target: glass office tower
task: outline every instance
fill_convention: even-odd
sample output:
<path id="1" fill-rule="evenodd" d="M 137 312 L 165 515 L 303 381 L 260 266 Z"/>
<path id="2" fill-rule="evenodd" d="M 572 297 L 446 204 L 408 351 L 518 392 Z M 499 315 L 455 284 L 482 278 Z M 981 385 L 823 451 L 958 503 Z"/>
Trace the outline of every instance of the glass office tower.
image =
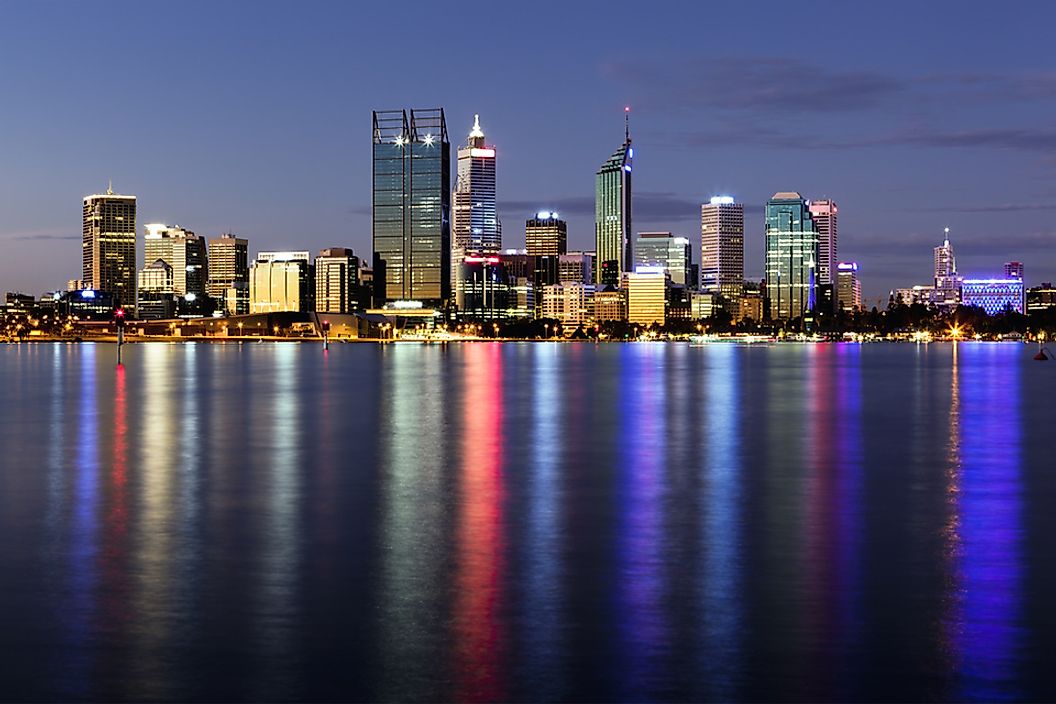
<path id="1" fill-rule="evenodd" d="M 109 186 L 105 194 L 93 194 L 83 198 L 82 256 L 82 286 L 97 291 L 105 291 L 113 295 L 117 305 L 129 310 L 136 309 L 136 196 L 114 194 Z"/>
<path id="2" fill-rule="evenodd" d="M 373 113 L 373 195 L 372 199 L 375 305 L 398 301 L 418 301 L 427 306 L 441 307 L 450 299 L 451 283 L 450 180 L 450 149 L 443 108 L 425 110 L 377 111 Z"/>
<path id="3" fill-rule="evenodd" d="M 766 246 L 766 281 L 770 304 L 771 319 L 790 319 L 804 316 L 815 309 L 817 285 L 815 269 L 818 258 L 819 238 L 809 210 L 809 202 L 796 192 L 778 192 L 767 202 L 765 214 Z"/>
<path id="4" fill-rule="evenodd" d="M 596 281 L 603 284 L 607 279 L 609 283 L 622 281 L 622 274 L 633 270 L 633 241 L 631 236 L 632 216 L 631 180 L 633 155 L 629 133 L 627 129 L 624 143 L 615 151 L 596 173 L 595 227 L 596 231 Z"/>

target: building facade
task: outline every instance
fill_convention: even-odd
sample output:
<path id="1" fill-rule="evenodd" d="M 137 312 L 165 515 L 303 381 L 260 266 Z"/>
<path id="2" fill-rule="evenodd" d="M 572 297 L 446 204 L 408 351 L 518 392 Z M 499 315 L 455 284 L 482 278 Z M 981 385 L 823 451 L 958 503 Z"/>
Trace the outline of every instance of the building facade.
<path id="1" fill-rule="evenodd" d="M 173 293 L 178 297 L 190 296 L 190 300 L 203 299 L 207 294 L 208 262 L 207 248 L 205 240 L 189 230 L 158 223 L 145 224 L 144 250 L 145 262 L 152 263 L 160 259 L 172 267 Z"/>
<path id="2" fill-rule="evenodd" d="M 450 149 L 443 109 L 373 112 L 372 184 L 374 303 L 378 306 L 397 301 L 417 301 L 432 307 L 442 307 L 451 296 Z"/>
<path id="3" fill-rule="evenodd" d="M 837 295 L 837 302 L 840 309 L 847 312 L 852 312 L 861 308 L 861 287 L 858 275 L 858 262 L 839 262 L 836 267 L 837 279 L 836 285 Z"/>
<path id="4" fill-rule="evenodd" d="M 560 283 L 590 283 L 594 282 L 593 254 L 588 252 L 571 252 L 558 256 L 558 263 L 559 268 L 558 279 Z"/>
<path id="5" fill-rule="evenodd" d="M 975 306 L 981 308 L 989 315 L 994 315 L 1009 310 L 1021 314 L 1025 312 L 1024 287 L 1022 279 L 1009 278 L 1003 279 L 966 279 L 961 280 L 961 304 L 968 306 Z"/>
<path id="6" fill-rule="evenodd" d="M 641 267 L 662 268 L 669 279 L 672 285 L 685 288 L 691 284 L 691 248 L 689 240 L 683 237 L 675 237 L 669 232 L 640 232 L 636 238 L 634 250 L 635 270 Z"/>
<path id="7" fill-rule="evenodd" d="M 466 144 L 457 150 L 456 183 L 452 196 L 451 210 L 452 268 L 452 286 L 456 286 L 464 256 L 496 253 L 501 250 L 501 226 L 497 218 L 496 201 L 496 148 L 487 144 L 479 123 L 479 115 L 475 115 L 473 127 L 469 133 Z"/>
<path id="8" fill-rule="evenodd" d="M 935 305 L 950 307 L 955 306 L 961 301 L 961 278 L 958 274 L 954 250 L 949 238 L 949 227 L 944 230 L 945 236 L 943 244 L 934 248 L 934 290 L 932 301 Z"/>
<path id="9" fill-rule="evenodd" d="M 818 234 L 818 255 L 816 269 L 816 277 L 817 285 L 835 285 L 837 277 L 836 269 L 838 261 L 838 206 L 832 199 L 821 199 L 809 202 L 809 210 L 816 230 Z"/>
<path id="10" fill-rule="evenodd" d="M 633 271 L 632 208 L 632 172 L 633 150 L 627 129 L 624 142 L 596 172 L 595 211 L 595 232 L 596 282 L 619 285 L 623 273 Z M 607 273 L 607 280 L 602 277 Z"/>
<path id="11" fill-rule="evenodd" d="M 109 186 L 105 194 L 93 194 L 83 198 L 82 243 L 82 286 L 87 289 L 112 293 L 114 304 L 133 311 L 136 303 L 136 216 L 137 200 L 135 196 L 114 194 Z"/>
<path id="12" fill-rule="evenodd" d="M 593 320 L 594 285 L 590 283 L 569 283 L 549 285 L 542 288 L 541 318 L 558 320 L 564 326 L 574 328 L 590 324 Z"/>
<path id="13" fill-rule="evenodd" d="M 250 268 L 250 284 L 249 293 L 251 314 L 290 311 L 311 312 L 314 307 L 312 300 L 314 291 L 311 260 L 308 251 L 291 251 L 289 252 L 260 252 Z"/>
<path id="14" fill-rule="evenodd" d="M 316 312 L 335 313 L 350 313 L 360 308 L 359 259 L 350 248 L 328 248 L 320 251 L 314 262 L 314 276 L 315 286 L 314 299 Z"/>
<path id="15" fill-rule="evenodd" d="M 770 318 L 776 320 L 784 320 L 806 316 L 816 308 L 816 264 L 818 256 L 818 237 L 806 200 L 797 192 L 778 192 L 768 201 L 765 211 L 766 255 L 766 281 L 770 304 Z"/>
<path id="16" fill-rule="evenodd" d="M 567 223 L 559 218 L 558 213 L 550 211 L 539 211 L 534 218 L 527 219 L 525 227 L 526 253 L 533 256 L 554 256 L 567 254 Z"/>
<path id="17" fill-rule="evenodd" d="M 719 294 L 729 300 L 735 300 L 741 296 L 744 277 L 744 206 L 735 202 L 730 196 L 717 196 L 701 206 L 701 240 L 700 285 L 703 291 Z"/>
<path id="18" fill-rule="evenodd" d="M 219 237 L 208 239 L 208 275 L 207 294 L 224 310 L 231 315 L 249 313 L 249 275 L 248 240 L 226 232 Z"/>
<path id="19" fill-rule="evenodd" d="M 662 267 L 639 267 L 635 272 L 629 272 L 624 275 L 623 287 L 626 291 L 627 311 L 627 322 L 642 325 L 649 325 L 655 323 L 663 325 L 666 319 L 667 277 Z"/>

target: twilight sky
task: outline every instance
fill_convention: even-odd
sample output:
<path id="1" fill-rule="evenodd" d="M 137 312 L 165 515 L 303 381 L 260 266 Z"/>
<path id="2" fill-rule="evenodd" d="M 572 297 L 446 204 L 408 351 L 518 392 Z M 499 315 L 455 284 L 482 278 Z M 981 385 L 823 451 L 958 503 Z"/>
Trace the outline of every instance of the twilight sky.
<path id="1" fill-rule="evenodd" d="M 932 2 L 565 2 L 478 3 L 222 2 L 0 3 L 0 289 L 43 293 L 80 274 L 81 197 L 107 188 L 139 196 L 139 225 L 162 220 L 211 237 L 225 230 L 250 238 L 250 250 L 351 246 L 363 256 L 370 253 L 370 110 L 444 106 L 453 145 L 464 141 L 475 111 L 498 152 L 498 197 L 506 247 L 523 247 L 523 220 L 538 208 L 557 208 L 569 221 L 571 248 L 593 248 L 593 172 L 622 140 L 622 106 L 631 104 L 635 158 L 635 230 L 671 230 L 699 242 L 699 204 L 716 193 L 731 194 L 746 205 L 746 275 L 757 280 L 763 265 L 762 203 L 776 190 L 797 190 L 809 197 L 832 197 L 840 206 L 840 259 L 858 259 L 869 305 L 895 286 L 929 282 L 932 250 L 948 224 L 963 274 L 997 274 L 1006 259 L 1024 261 L 1029 285 L 1056 279 L 1056 70 L 1051 49 L 1056 3 Z"/>

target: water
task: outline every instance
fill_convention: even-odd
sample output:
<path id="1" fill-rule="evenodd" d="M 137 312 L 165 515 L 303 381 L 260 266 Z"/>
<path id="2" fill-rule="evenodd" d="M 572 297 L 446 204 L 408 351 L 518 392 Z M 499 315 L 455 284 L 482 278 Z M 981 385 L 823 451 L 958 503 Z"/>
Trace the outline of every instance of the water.
<path id="1" fill-rule="evenodd" d="M 335 345 L 326 356 L 316 344 L 132 345 L 116 370 L 112 345 L 0 345 L 0 699 L 324 700 L 755 700 L 1056 699 L 1056 504 L 1053 407 L 1056 365 L 1033 362 L 1031 347 L 1013 344 L 709 346 L 479 343 L 459 346 Z"/>

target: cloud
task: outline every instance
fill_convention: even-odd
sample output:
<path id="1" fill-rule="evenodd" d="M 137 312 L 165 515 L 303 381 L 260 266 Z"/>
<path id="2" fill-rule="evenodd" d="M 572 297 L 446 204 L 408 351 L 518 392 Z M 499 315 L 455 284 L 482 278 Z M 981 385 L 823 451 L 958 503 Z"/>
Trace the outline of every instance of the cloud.
<path id="1" fill-rule="evenodd" d="M 908 212 L 937 212 L 948 213 L 952 212 L 971 213 L 1003 213 L 1049 211 L 1056 211 L 1056 204 L 1041 203 L 1037 204 L 996 204 L 984 205 L 974 204 L 969 206 L 965 205 L 938 207 L 906 208 Z"/>
<path id="2" fill-rule="evenodd" d="M 41 233 L 8 233 L 0 234 L 0 239 L 31 241 L 79 241 L 83 238 L 81 234 L 60 234 L 47 232 Z"/>
<path id="3" fill-rule="evenodd" d="M 743 58 L 728 57 L 715 59 L 694 58 L 670 65 L 617 62 L 604 65 L 602 70 L 612 78 L 629 84 L 640 91 L 650 102 L 667 107 L 675 106 L 759 112 L 841 112 L 861 110 L 881 104 L 905 92 L 908 86 L 902 79 L 872 71 L 833 70 L 794 59 L 780 58 Z"/>

